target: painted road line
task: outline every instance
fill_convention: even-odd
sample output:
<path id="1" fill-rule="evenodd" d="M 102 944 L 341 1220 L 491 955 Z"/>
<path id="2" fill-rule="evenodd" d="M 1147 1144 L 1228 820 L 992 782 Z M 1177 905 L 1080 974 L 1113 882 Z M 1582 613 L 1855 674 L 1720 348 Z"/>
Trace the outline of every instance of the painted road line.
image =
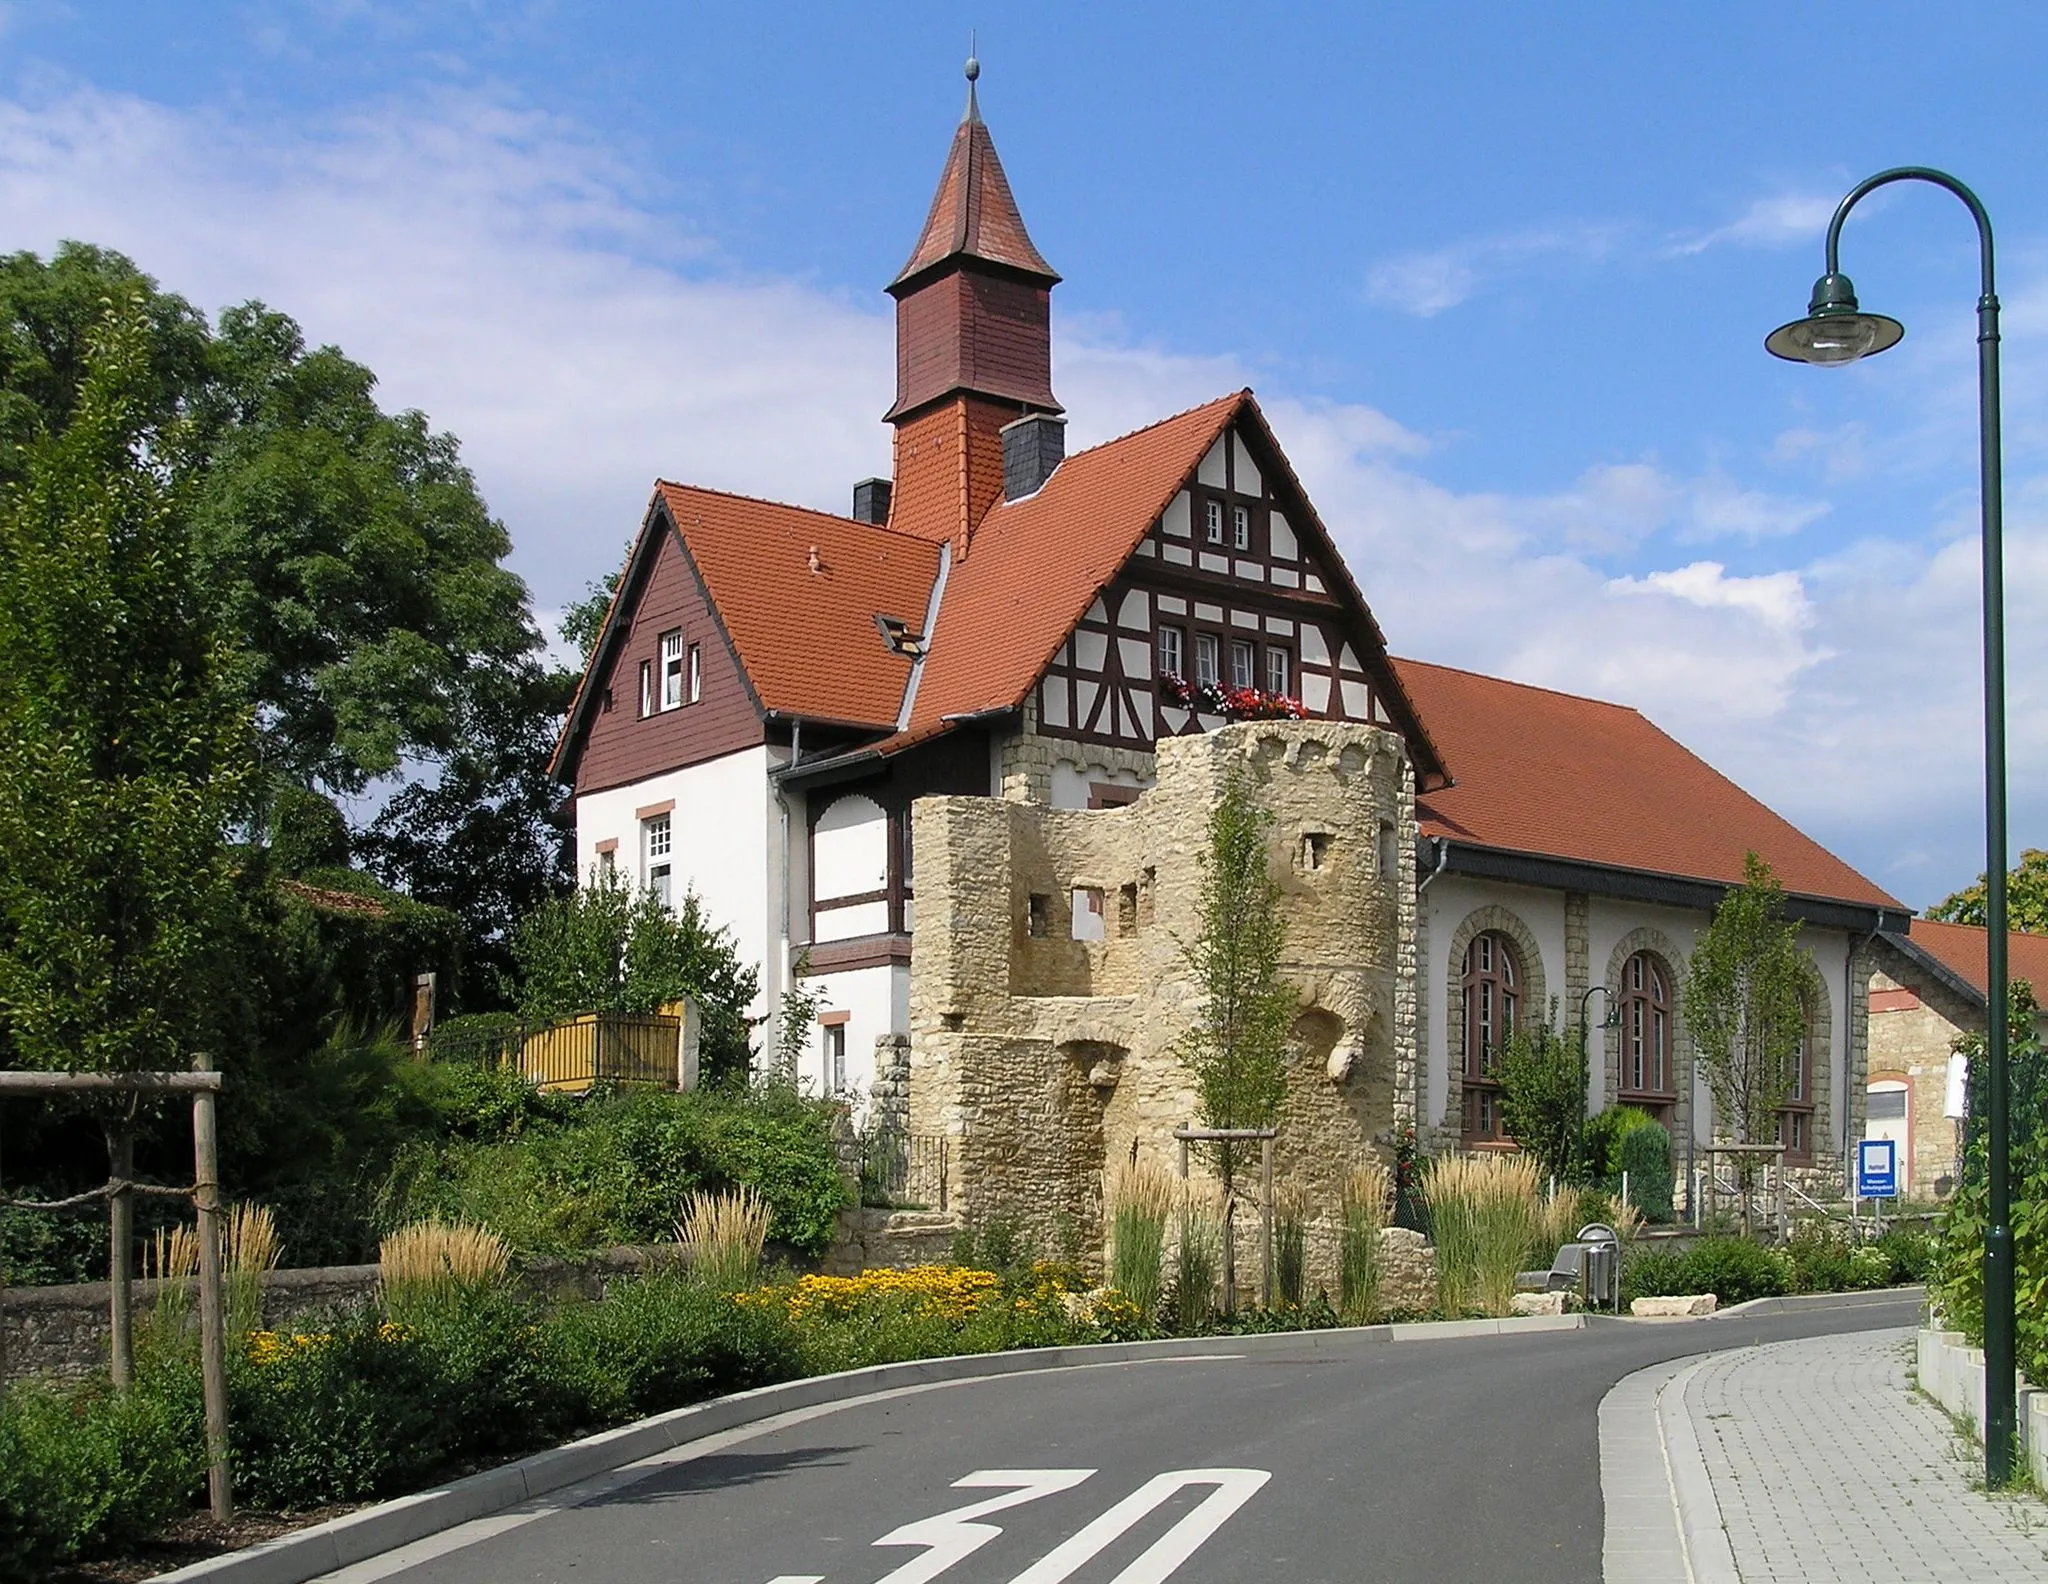
<path id="1" fill-rule="evenodd" d="M 1002 1488 L 1005 1493 L 900 1526 L 872 1543 L 881 1547 L 916 1546 L 927 1548 L 922 1556 L 911 1559 L 884 1576 L 877 1584 L 928 1584 L 959 1561 L 1003 1534 L 1000 1526 L 972 1521 L 1073 1488 L 1094 1475 L 1094 1469 L 998 1469 L 975 1471 L 953 1482 L 955 1488 Z"/>
<path id="2" fill-rule="evenodd" d="M 1161 1584 L 1271 1479 L 1270 1471 L 1244 1468 L 1214 1468 L 1171 1471 L 1158 1475 L 1072 1536 L 1013 1580 L 1011 1584 L 1061 1584 L 1178 1491 L 1192 1485 L 1213 1485 L 1212 1493 L 1113 1579 L 1110 1584 Z"/>

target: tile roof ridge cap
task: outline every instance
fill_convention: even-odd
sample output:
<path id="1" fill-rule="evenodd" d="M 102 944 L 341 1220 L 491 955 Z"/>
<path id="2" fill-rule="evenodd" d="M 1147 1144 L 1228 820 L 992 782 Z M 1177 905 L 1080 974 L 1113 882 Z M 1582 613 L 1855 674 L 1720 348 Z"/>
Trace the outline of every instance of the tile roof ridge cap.
<path id="1" fill-rule="evenodd" d="M 1394 655 L 1390 650 L 1388 659 L 1397 665 L 1414 666 L 1470 677 L 1504 686 L 1537 692 L 1583 704 L 1587 704 L 1634 715 L 1661 732 L 1661 728 L 1638 706 L 1539 684 L 1530 683 L 1464 667 L 1429 661 L 1415 657 Z"/>
<path id="2" fill-rule="evenodd" d="M 1201 402 L 1087 447 L 1067 458 L 1069 462 L 1130 440 L 1213 407 L 1238 403 L 1251 394 L 1250 389 L 1246 388 Z"/>
<path id="3" fill-rule="evenodd" d="M 913 538 L 900 530 L 792 502 L 784 501 L 701 485 L 676 481 L 658 476 L 656 482 L 657 489 L 681 491 L 796 512 L 827 519 L 837 524 L 877 529 Z"/>

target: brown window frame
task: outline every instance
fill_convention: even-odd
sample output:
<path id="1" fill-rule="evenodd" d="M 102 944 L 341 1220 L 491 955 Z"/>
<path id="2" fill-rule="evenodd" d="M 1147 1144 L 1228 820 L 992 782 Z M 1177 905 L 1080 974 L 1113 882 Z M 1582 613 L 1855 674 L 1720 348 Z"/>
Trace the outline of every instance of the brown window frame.
<path id="1" fill-rule="evenodd" d="M 1786 1145 L 1785 1162 L 1791 1165 L 1810 1166 L 1814 1159 L 1814 1127 L 1816 1104 L 1813 1095 L 1813 1019 L 1807 1001 L 1802 997 L 1802 1037 L 1793 1061 L 1793 1090 L 1778 1113 L 1776 1140 Z"/>
<path id="2" fill-rule="evenodd" d="M 1672 970 L 1659 954 L 1641 949 L 1630 956 L 1622 967 L 1622 990 L 1618 1000 L 1620 1018 L 1617 1102 L 1645 1110 L 1668 1128 L 1679 1097 Z M 1654 1060 L 1661 1071 L 1653 1072 L 1647 1064 L 1637 1062 L 1637 1048 L 1646 1029 L 1653 1032 Z M 1630 1081 L 1632 1077 L 1657 1077 L 1659 1084 Z"/>
<path id="3" fill-rule="evenodd" d="M 1469 1144 L 1501 1144 L 1511 1142 L 1499 1111 L 1500 1086 L 1494 1070 L 1501 1044 L 1517 1027 L 1525 979 L 1519 949 L 1510 937 L 1498 930 L 1482 931 L 1468 943 L 1461 969 L 1462 1028 L 1461 1033 L 1461 1140 Z"/>

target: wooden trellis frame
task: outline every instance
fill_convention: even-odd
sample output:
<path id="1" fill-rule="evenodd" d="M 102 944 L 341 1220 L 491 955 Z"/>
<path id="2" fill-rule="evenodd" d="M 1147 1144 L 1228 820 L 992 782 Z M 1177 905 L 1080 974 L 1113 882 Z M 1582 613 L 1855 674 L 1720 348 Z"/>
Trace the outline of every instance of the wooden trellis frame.
<path id="1" fill-rule="evenodd" d="M 55 1209 L 101 1197 L 120 1207 L 134 1192 L 191 1199 L 196 1207 L 202 1376 L 210 1508 L 216 1521 L 227 1522 L 233 1511 L 228 1449 L 221 1257 L 221 1206 L 218 1175 L 217 1097 L 222 1087 L 222 1074 L 195 1063 L 195 1071 L 122 1074 L 0 1071 L 0 1100 L 12 1095 L 98 1092 L 143 1095 L 190 1094 L 193 1108 L 194 1183 L 189 1189 L 137 1183 L 124 1176 L 111 1178 L 104 1186 L 58 1201 L 4 1201 L 18 1207 L 41 1210 Z M 126 1237 L 110 1237 L 110 1315 L 117 1360 L 130 1356 L 132 1329 L 130 1250 Z M 0 1385 L 5 1381 L 5 1352 L 0 1350 Z"/>
<path id="2" fill-rule="evenodd" d="M 1173 1132 L 1178 1144 L 1179 1175 L 1184 1182 L 1190 1177 L 1189 1144 L 1195 1142 L 1260 1142 L 1261 1160 L 1262 1301 L 1271 1309 L 1274 1278 L 1274 1144 L 1277 1128 L 1202 1128 L 1183 1126 Z M 1234 1206 L 1226 1202 L 1224 1291 L 1225 1313 L 1234 1314 L 1236 1306 L 1234 1246 L 1229 1222 Z"/>

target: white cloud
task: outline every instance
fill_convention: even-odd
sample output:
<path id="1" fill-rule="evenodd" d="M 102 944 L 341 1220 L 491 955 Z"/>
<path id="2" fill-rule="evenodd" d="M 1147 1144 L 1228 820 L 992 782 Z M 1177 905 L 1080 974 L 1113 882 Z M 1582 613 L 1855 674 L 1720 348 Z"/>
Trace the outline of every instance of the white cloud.
<path id="1" fill-rule="evenodd" d="M 457 434 L 549 617 L 616 561 L 657 474 L 844 510 L 855 478 L 886 471 L 893 353 L 884 301 L 752 276 L 686 228 L 660 219 L 638 176 L 572 126 L 475 94 L 388 105 L 312 130 L 280 131 L 73 86 L 33 102 L 0 102 L 0 193 L 15 245 L 47 250 L 65 236 L 115 245 L 209 310 L 259 295 L 379 371 L 386 405 L 419 407 Z M 1260 399 L 1398 651 L 1628 702 L 1914 901 L 1941 894 L 1964 869 L 1976 782 L 1975 543 L 1924 524 L 1913 541 L 1868 538 L 1825 558 L 1783 557 L 1775 570 L 1731 574 L 1727 558 L 1645 568 L 1651 543 L 1720 534 L 1782 555 L 1825 502 L 1762 492 L 1719 473 L 1680 477 L 1648 458 L 1598 462 L 1552 493 L 1459 493 L 1428 476 L 1432 443 L 1384 412 L 1264 390 Z M 1056 382 L 1085 445 L 1252 381 L 1242 360 L 1128 345 L 1108 322 L 1061 323 Z M 2021 801 L 2048 780 L 2048 623 L 2011 622 L 2013 785 Z M 2014 473 L 2008 575 L 2015 613 L 2048 604 L 2048 501 Z M 1781 435 L 1773 458 L 1793 467 L 1864 445 L 1848 430 Z M 1416 271 L 1406 301 L 1447 306 L 1463 277 Z M 1510 255 L 1494 243 L 1460 253 L 1466 291 Z M 1597 243 L 1530 239 L 1512 245 L 1589 253 Z"/>
<path id="2" fill-rule="evenodd" d="M 1462 303 L 1476 293 L 1485 278 L 1533 258 L 1560 254 L 1591 261 L 1611 253 L 1620 233 L 1613 226 L 1581 226 L 1530 231 L 1501 237 L 1474 240 L 1442 249 L 1395 256 L 1373 266 L 1367 274 L 1366 296 L 1372 303 L 1421 317 L 1430 317 Z"/>
<path id="3" fill-rule="evenodd" d="M 1838 196 L 1784 194 L 1754 200 L 1737 219 L 1706 232 L 1675 240 L 1665 249 L 1667 256 L 1689 256 L 1723 245 L 1771 248 L 1806 243 L 1819 244 L 1838 200 Z"/>

